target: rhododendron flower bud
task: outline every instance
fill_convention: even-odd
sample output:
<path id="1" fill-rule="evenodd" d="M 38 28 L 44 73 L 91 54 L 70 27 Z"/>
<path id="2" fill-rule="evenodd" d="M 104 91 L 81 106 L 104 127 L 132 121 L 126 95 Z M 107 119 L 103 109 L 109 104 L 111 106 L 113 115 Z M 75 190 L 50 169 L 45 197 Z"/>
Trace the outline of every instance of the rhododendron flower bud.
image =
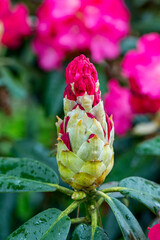
<path id="1" fill-rule="evenodd" d="M 81 66 L 85 66 L 86 59 L 83 55 L 84 64 L 82 60 L 82 56 L 80 56 L 80 65 L 76 57 L 76 72 L 79 73 L 79 77 L 74 79 L 75 68 L 69 70 L 69 66 L 73 66 L 75 59 L 68 66 L 69 73 L 67 81 L 68 84 L 65 90 L 64 97 L 64 108 L 65 116 L 63 120 L 58 117 L 57 128 L 58 136 L 57 155 L 57 159 L 60 175 L 63 180 L 77 190 L 82 190 L 89 191 L 94 189 L 100 185 L 111 170 L 113 166 L 114 156 L 113 150 L 114 128 L 112 118 L 110 118 L 105 113 L 100 93 L 98 77 L 95 82 L 91 71 L 87 73 L 83 71 Z M 88 66 L 92 65 L 87 58 Z M 92 67 L 95 74 L 96 70 Z M 81 69 L 77 69 L 79 65 Z"/>
<path id="2" fill-rule="evenodd" d="M 91 64 L 88 58 L 86 58 L 83 54 L 77 57 L 71 62 L 69 64 L 66 69 L 65 76 L 66 82 L 67 84 L 75 82 L 77 80 L 83 76 L 81 75 L 88 75 L 93 78 L 94 82 L 96 82 L 98 81 L 98 77 L 96 69 L 92 63 Z"/>
<path id="3" fill-rule="evenodd" d="M 148 236 L 149 240 L 159 240 L 160 238 L 160 221 L 159 219 L 159 223 L 155 225 L 150 229 L 151 228 L 147 228 L 149 229 L 149 233 Z M 160 216 L 160 211 L 159 213 L 159 218 Z"/>

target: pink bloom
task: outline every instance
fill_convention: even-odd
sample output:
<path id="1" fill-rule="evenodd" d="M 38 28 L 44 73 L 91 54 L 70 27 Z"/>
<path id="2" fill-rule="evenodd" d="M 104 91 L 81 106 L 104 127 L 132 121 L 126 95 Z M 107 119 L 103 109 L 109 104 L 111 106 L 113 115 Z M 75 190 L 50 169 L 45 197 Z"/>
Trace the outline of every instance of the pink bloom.
<path id="1" fill-rule="evenodd" d="M 2 44 L 10 48 L 15 48 L 19 46 L 21 42 L 22 38 L 30 34 L 30 29 L 28 21 L 28 12 L 26 6 L 23 4 L 18 4 L 11 9 L 10 2 L 9 0 L 1 0 L 0 3 L 0 21 L 2 34 L 1 39 Z"/>
<path id="2" fill-rule="evenodd" d="M 160 238 L 160 221 L 159 219 L 159 223 L 155 225 L 150 229 L 151 228 L 147 228 L 149 229 L 149 233 L 148 236 L 149 240 L 159 240 Z M 159 213 L 159 218 L 160 216 L 160 211 Z"/>
<path id="3" fill-rule="evenodd" d="M 160 51 L 160 35 L 157 33 L 151 33 L 145 35 L 140 38 L 137 44 L 137 49 L 129 51 L 124 58 L 122 65 L 123 73 L 129 80 L 131 88 L 133 92 L 133 99 L 135 99 L 138 105 L 136 108 L 135 103 L 133 107 L 135 112 L 142 113 L 152 113 L 157 112 L 160 108 Z"/>
<path id="4" fill-rule="evenodd" d="M 131 127 L 132 125 L 132 121 L 133 115 L 130 102 L 130 97 L 131 95 L 129 89 L 124 87 L 121 87 L 115 79 L 113 79 L 108 82 L 109 87 L 109 93 L 105 94 L 104 97 L 104 106 L 105 110 L 109 115 L 113 114 L 113 119 L 115 127 L 115 131 L 118 135 L 122 135 L 126 133 Z"/>
<path id="5" fill-rule="evenodd" d="M 45 69 L 52 69 L 58 67 L 68 52 L 76 50 L 81 51 L 90 50 L 93 60 L 99 62 L 105 59 L 112 59 L 118 56 L 120 52 L 119 44 L 120 40 L 128 34 L 129 30 L 129 22 L 130 16 L 127 8 L 122 0 L 101 0 L 97 1 L 93 0 L 68 0 L 64 1 L 54 0 L 52 1 L 48 0 L 44 0 L 37 12 L 38 21 L 35 40 L 33 42 L 33 46 L 34 50 L 38 55 L 41 60 L 40 61 L 41 66 Z M 51 58 L 51 64 L 42 61 L 43 56 L 49 62 Z M 54 53 L 50 54 L 51 48 Z M 43 50 L 39 50 L 42 45 Z M 46 55 L 49 55 L 48 60 Z M 44 50 L 46 46 L 47 51 Z"/>

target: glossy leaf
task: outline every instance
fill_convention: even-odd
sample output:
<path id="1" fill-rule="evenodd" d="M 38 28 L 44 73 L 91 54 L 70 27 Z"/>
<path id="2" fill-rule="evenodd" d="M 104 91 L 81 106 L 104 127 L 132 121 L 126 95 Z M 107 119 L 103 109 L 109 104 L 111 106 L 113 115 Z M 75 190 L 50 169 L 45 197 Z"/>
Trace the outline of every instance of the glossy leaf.
<path id="1" fill-rule="evenodd" d="M 160 136 L 158 136 L 150 140 L 148 140 L 140 144 L 137 148 L 137 152 L 138 154 L 147 155 L 153 155 L 160 156 Z"/>
<path id="2" fill-rule="evenodd" d="M 125 240 L 146 240 L 146 238 L 139 224 L 136 219 L 127 207 L 118 200 L 114 198 L 106 197 L 108 198 L 105 198 L 106 201 L 111 208 L 116 218 L 123 235 Z"/>
<path id="3" fill-rule="evenodd" d="M 57 240 L 65 240 L 67 237 L 69 231 L 70 225 L 70 218 L 67 216 L 60 216 L 61 212 L 60 210 L 56 209 L 48 209 L 44 211 L 35 216 L 31 219 L 25 223 L 10 235 L 7 239 L 8 240 L 21 240 L 19 239 L 27 240 L 31 239 L 32 240 L 48 240 L 52 239 Z"/>
<path id="4" fill-rule="evenodd" d="M 58 183 L 58 179 L 55 173 L 52 169 L 45 165 L 37 161 L 31 159 L 27 159 L 21 158 L 23 159 L 11 158 L 0 158 L 0 192 L 19 192 L 34 191 L 38 192 L 38 191 L 42 192 L 49 191 L 53 191 L 57 190 L 48 183 Z"/>
<path id="5" fill-rule="evenodd" d="M 80 224 L 74 231 L 72 235 L 71 240 L 82 240 L 86 239 L 87 240 L 91 240 L 92 236 L 92 233 L 91 226 L 84 224 Z M 109 240 L 108 236 L 107 235 L 102 228 L 98 227 L 95 230 L 95 231 L 94 235 L 93 240 Z"/>
<path id="6" fill-rule="evenodd" d="M 158 215 L 158 213 L 160 210 L 160 185 L 148 180 L 138 177 L 129 177 L 120 181 L 119 186 L 122 187 L 128 188 L 127 190 L 123 190 L 120 192 L 126 196 L 133 198 L 139 201 L 149 208 L 152 212 Z"/>

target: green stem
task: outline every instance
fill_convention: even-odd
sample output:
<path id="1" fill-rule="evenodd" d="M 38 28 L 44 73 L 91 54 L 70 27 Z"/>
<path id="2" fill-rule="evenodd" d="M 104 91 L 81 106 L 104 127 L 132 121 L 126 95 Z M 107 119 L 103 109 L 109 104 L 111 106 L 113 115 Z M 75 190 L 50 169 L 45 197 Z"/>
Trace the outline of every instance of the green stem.
<path id="1" fill-rule="evenodd" d="M 97 191 L 97 194 L 103 198 L 103 199 L 106 198 L 111 199 L 109 196 L 101 191 Z"/>
<path id="2" fill-rule="evenodd" d="M 61 186 L 57 184 L 53 184 L 49 183 L 47 184 L 49 185 L 56 188 L 56 190 L 57 190 L 67 195 L 71 196 L 74 192 L 74 191 L 67 188 Z"/>
<path id="3" fill-rule="evenodd" d="M 126 188 L 122 187 L 114 187 L 110 188 L 103 189 L 100 191 L 106 193 L 115 192 L 120 192 L 122 190 L 126 190 Z"/>
<path id="4" fill-rule="evenodd" d="M 102 196 L 97 202 L 97 207 L 99 208 L 103 202 L 104 200 L 104 198 Z"/>
<path id="5" fill-rule="evenodd" d="M 59 218 L 64 217 L 62 216 L 68 215 L 77 208 L 82 201 L 74 201 L 74 203 L 73 201 L 71 205 L 69 205 L 69 207 L 64 210 L 60 215 Z"/>
<path id="6" fill-rule="evenodd" d="M 97 225 L 97 210 L 95 205 L 91 205 L 90 208 L 91 206 L 91 219 L 92 233 L 92 240 L 94 239 L 94 235 Z"/>
<path id="7" fill-rule="evenodd" d="M 71 224 L 75 224 L 85 222 L 85 223 L 89 223 L 89 221 L 88 217 L 78 217 L 80 218 L 75 218 L 71 219 Z"/>
<path id="8" fill-rule="evenodd" d="M 56 220 L 50 227 L 42 237 L 41 240 L 45 239 L 46 236 L 56 224 L 59 220 L 60 222 L 61 217 L 62 219 L 63 217 L 68 215 L 77 208 L 81 201 L 75 201 L 73 202 L 72 203 L 72 204 L 62 212 Z"/>

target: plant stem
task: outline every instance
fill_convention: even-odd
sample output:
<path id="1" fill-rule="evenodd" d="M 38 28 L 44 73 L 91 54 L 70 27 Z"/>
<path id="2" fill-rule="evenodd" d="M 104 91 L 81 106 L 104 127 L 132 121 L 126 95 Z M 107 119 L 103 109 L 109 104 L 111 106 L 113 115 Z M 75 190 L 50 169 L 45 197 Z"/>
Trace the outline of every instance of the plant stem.
<path id="1" fill-rule="evenodd" d="M 75 202 L 71 202 L 73 203 L 67 207 L 60 215 L 59 217 L 61 218 L 62 217 L 66 215 L 68 215 L 77 208 L 82 201 L 73 201 Z"/>
<path id="2" fill-rule="evenodd" d="M 80 218 L 75 218 L 71 219 L 71 224 L 75 224 L 85 222 L 85 223 L 89 223 L 89 221 L 88 217 L 78 217 Z"/>
<path id="3" fill-rule="evenodd" d="M 57 190 L 67 195 L 71 196 L 74 192 L 74 191 L 64 187 L 57 185 L 59 184 L 54 184 L 48 183 L 48 185 L 49 185 L 56 188 L 56 190 Z"/>
<path id="4" fill-rule="evenodd" d="M 111 199 L 109 196 L 101 191 L 97 191 L 97 194 L 102 197 L 105 198 Z"/>
<path id="5" fill-rule="evenodd" d="M 99 208 L 103 202 L 104 200 L 104 198 L 102 196 L 97 202 L 97 207 Z"/>
<path id="6" fill-rule="evenodd" d="M 97 226 L 97 210 L 95 205 L 91 205 L 90 208 L 91 206 L 91 219 L 92 233 L 92 240 L 93 240 L 95 231 Z"/>
<path id="7" fill-rule="evenodd" d="M 103 228 L 102 223 L 102 221 L 99 209 L 97 202 L 96 203 L 96 207 L 98 215 L 99 223 L 100 227 Z"/>
<path id="8" fill-rule="evenodd" d="M 115 192 L 121 192 L 119 191 L 124 190 L 127 188 L 121 187 L 114 187 L 110 188 L 103 189 L 100 191 L 106 193 Z"/>

